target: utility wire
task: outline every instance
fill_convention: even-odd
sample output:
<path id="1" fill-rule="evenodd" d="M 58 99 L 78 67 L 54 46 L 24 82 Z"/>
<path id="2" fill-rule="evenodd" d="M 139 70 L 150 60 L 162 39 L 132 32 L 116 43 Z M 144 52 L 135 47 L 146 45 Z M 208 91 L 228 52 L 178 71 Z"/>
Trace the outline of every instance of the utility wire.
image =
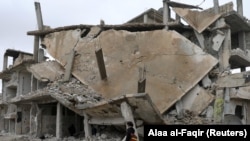
<path id="1" fill-rule="evenodd" d="M 199 6 L 201 5 L 207 0 L 203 0 L 198 6 L 197 4 L 197 7 L 201 7 Z"/>

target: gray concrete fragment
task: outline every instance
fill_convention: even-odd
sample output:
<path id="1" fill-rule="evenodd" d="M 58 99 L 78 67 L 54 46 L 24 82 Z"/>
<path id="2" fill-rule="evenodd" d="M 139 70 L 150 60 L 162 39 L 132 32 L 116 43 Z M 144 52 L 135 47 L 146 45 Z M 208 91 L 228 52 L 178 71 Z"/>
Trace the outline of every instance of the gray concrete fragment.
<path id="1" fill-rule="evenodd" d="M 204 88 L 208 88 L 211 87 L 212 83 L 211 79 L 207 76 L 209 75 L 206 75 L 202 80 L 202 85 Z"/>
<path id="2" fill-rule="evenodd" d="M 225 36 L 220 34 L 217 34 L 213 39 L 213 43 L 212 47 L 214 51 L 219 51 L 220 48 L 225 38 Z"/>

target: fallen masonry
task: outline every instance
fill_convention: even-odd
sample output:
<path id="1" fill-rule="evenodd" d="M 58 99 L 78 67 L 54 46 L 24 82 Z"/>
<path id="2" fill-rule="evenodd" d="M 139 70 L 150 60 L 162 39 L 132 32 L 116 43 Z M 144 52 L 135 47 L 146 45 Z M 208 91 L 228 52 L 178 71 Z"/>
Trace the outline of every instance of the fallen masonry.
<path id="1" fill-rule="evenodd" d="M 249 94 L 250 88 L 250 72 L 245 70 L 250 64 L 249 50 L 250 46 L 250 27 L 249 22 L 243 15 L 242 0 L 237 0 L 237 11 L 234 10 L 232 1 L 223 5 L 218 5 L 218 0 L 214 0 L 214 7 L 204 10 L 196 6 L 164 0 L 163 8 L 158 10 L 150 9 L 121 25 L 106 25 L 103 20 L 99 25 L 75 25 L 53 28 L 43 25 L 40 3 L 35 1 L 38 30 L 26 32 L 29 36 L 34 36 L 34 52 L 30 53 L 9 49 L 4 53 L 3 70 L 0 74 L 2 81 L 2 93 L 0 99 L 0 131 L 3 138 L 31 140 L 98 140 L 106 141 L 121 140 L 125 137 L 126 121 L 133 121 L 139 140 L 143 140 L 144 135 L 143 126 L 147 124 L 158 124 L 162 125 L 179 124 L 250 124 L 250 110 Z M 151 136 L 157 135 L 182 134 L 199 137 L 203 131 L 192 132 L 187 130 L 168 132 L 150 131 Z M 234 74 L 231 70 L 239 68 L 241 73 Z M 170 10 L 176 14 L 175 18 L 170 17 Z M 217 131 L 212 131 L 211 135 L 218 135 Z M 52 58 L 45 56 L 46 51 Z M 13 63 L 8 62 L 12 59 Z"/>

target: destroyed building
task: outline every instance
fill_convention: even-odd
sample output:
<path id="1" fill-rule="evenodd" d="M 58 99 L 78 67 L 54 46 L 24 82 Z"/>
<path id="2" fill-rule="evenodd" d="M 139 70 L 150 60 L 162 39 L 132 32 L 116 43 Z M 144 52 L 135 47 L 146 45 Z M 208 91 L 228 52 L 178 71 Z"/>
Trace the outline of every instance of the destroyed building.
<path id="1" fill-rule="evenodd" d="M 74 133 L 82 134 L 87 141 L 92 138 L 92 128 L 101 129 L 103 125 L 111 126 L 124 131 L 126 121 L 132 121 L 136 127 L 136 134 L 143 140 L 143 124 L 250 124 L 250 114 L 249 73 L 245 68 L 250 66 L 250 56 L 248 51 L 250 47 L 250 23 L 243 15 L 242 0 L 237 0 L 237 10 L 234 10 L 232 2 L 221 5 L 215 0 L 214 7 L 205 10 L 196 6 L 164 0 L 162 8 L 158 10 L 150 9 L 121 25 L 107 25 L 103 23 L 99 25 L 76 25 L 54 28 L 43 25 L 40 4 L 35 2 L 36 11 L 39 30 L 26 32 L 34 37 L 34 54 L 8 49 L 4 55 L 3 70 L 0 74 L 2 81 L 2 98 L 0 102 L 0 129 L 13 134 L 29 134 L 37 137 L 47 134 L 60 138 L 72 136 L 68 129 L 72 124 L 75 129 Z M 44 51 L 48 52 L 55 60 L 48 60 L 44 55 Z M 230 70 L 240 68 L 242 72 L 234 74 Z M 175 18 L 171 18 L 171 13 L 176 14 Z M 8 66 L 11 59 L 13 63 Z"/>

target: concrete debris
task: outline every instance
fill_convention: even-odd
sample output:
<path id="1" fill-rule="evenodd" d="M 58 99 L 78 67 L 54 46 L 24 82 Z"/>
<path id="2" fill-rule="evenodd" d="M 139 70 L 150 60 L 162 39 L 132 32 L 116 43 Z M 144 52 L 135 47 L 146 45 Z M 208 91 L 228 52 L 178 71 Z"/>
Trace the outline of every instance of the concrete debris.
<path id="1" fill-rule="evenodd" d="M 218 19 L 221 15 L 219 14 L 210 13 L 201 11 L 194 11 L 187 9 L 177 8 L 173 8 L 174 11 L 181 17 L 191 26 L 199 33 L 201 33 L 208 27 Z"/>
<path id="2" fill-rule="evenodd" d="M 213 38 L 213 47 L 212 45 L 213 50 L 218 51 L 219 51 L 219 50 L 221 46 L 223 41 L 224 41 L 225 37 L 224 35 L 218 34 Z"/>
<path id="3" fill-rule="evenodd" d="M 196 85 L 193 89 L 184 96 L 183 96 L 181 100 L 182 104 L 182 109 L 188 110 L 193 112 L 193 114 L 195 114 L 199 115 L 214 99 L 214 95 L 207 91 L 201 87 L 197 86 Z"/>
<path id="4" fill-rule="evenodd" d="M 48 87 L 44 88 L 44 92 L 47 92 L 52 95 L 57 95 L 64 98 L 64 99 L 69 101 L 74 104 L 72 105 L 83 104 L 92 105 L 104 99 L 103 98 L 100 94 L 98 94 L 92 89 L 88 87 L 88 86 L 81 83 L 77 79 L 73 78 L 72 79 L 72 80 L 67 83 L 65 83 L 62 81 L 58 80 L 48 84 Z"/>
<path id="5" fill-rule="evenodd" d="M 219 77 L 216 83 L 218 89 L 219 88 L 225 88 L 225 87 L 229 88 L 242 87 L 249 86 L 250 84 L 250 71 L 245 71 L 247 72 L 243 72 L 234 74 L 229 74 L 225 75 L 221 74 L 221 77 Z"/>
<path id="6" fill-rule="evenodd" d="M 198 124 L 204 125 L 211 124 L 211 122 L 205 118 L 203 117 L 201 117 L 195 114 L 191 111 L 187 110 L 184 110 L 182 115 L 184 116 L 180 117 L 179 117 L 176 111 L 177 110 L 174 110 L 170 112 L 168 113 L 170 114 L 164 115 L 165 122 L 168 124 L 174 124 L 179 125 L 177 124 L 184 125 L 182 124 L 189 125 L 200 125 Z"/>
<path id="7" fill-rule="evenodd" d="M 60 78 L 61 78 L 61 77 L 64 73 L 64 69 L 58 62 L 54 61 L 45 61 L 47 62 L 37 63 L 39 64 L 34 64 L 27 68 L 29 72 L 31 72 L 34 76 L 37 79 L 44 82 L 50 81 L 54 81 Z"/>
<path id="8" fill-rule="evenodd" d="M 232 88 L 231 92 L 230 93 L 230 97 L 233 99 L 245 99 L 250 100 L 250 94 L 249 96 L 250 91 L 250 87 L 248 86 L 246 87 L 242 87 L 235 89 L 237 88 Z"/>
<path id="9" fill-rule="evenodd" d="M 249 66 L 250 65 L 249 61 L 250 63 L 250 54 L 249 50 L 243 51 L 242 49 L 238 48 L 237 49 L 233 49 L 231 52 L 230 61 L 229 59 L 230 63 L 231 65 L 232 63 L 232 68 L 239 68 L 245 65 Z"/>
<path id="10" fill-rule="evenodd" d="M 25 61 L 29 60 L 33 60 L 33 56 L 31 55 L 24 54 L 20 53 L 19 55 L 15 60 L 13 66 L 16 66 L 20 64 Z"/>

